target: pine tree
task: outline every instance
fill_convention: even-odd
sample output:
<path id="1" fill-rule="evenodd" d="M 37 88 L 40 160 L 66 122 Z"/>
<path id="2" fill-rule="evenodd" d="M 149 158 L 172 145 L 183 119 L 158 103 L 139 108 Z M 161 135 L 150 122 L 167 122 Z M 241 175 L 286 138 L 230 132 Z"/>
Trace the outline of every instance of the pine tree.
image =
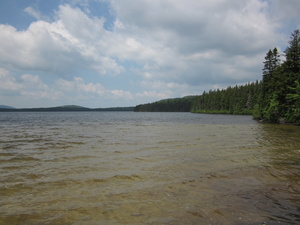
<path id="1" fill-rule="evenodd" d="M 285 52 L 286 58 L 286 62 L 285 62 L 287 70 L 294 73 L 299 73 L 300 71 L 300 32 L 299 30 L 295 30 L 291 35 L 291 39 L 289 42 L 290 45 L 286 48 Z"/>
<path id="2" fill-rule="evenodd" d="M 300 77 L 300 34 L 299 30 L 295 30 L 292 34 L 288 46 L 285 51 L 286 60 L 282 65 L 280 61 L 280 55 L 277 49 L 269 50 L 265 57 L 266 61 L 264 63 L 261 97 L 259 107 L 259 111 L 262 118 L 272 122 L 276 122 L 282 119 L 287 122 L 296 122 L 300 120 L 299 109 L 299 101 L 298 96 Z"/>
<path id="3" fill-rule="evenodd" d="M 281 79 L 281 95 L 279 96 L 281 100 L 280 104 L 282 105 L 282 115 L 287 122 L 300 122 L 300 118 L 299 111 L 300 113 L 299 104 L 299 100 L 296 96 L 299 94 L 300 70 L 300 30 L 295 30 L 291 35 L 290 41 L 288 42 L 289 44 L 285 51 L 286 60 L 282 67 L 282 72 L 283 76 Z"/>
<path id="4" fill-rule="evenodd" d="M 273 53 L 272 64 L 272 71 L 276 70 L 281 63 L 280 54 L 277 48 L 274 48 L 272 52 Z"/>
<path id="5" fill-rule="evenodd" d="M 256 113 L 256 118 L 258 114 L 260 114 L 262 118 L 267 118 L 269 121 L 271 117 L 273 122 L 276 120 L 275 115 L 279 115 L 279 113 L 273 114 L 275 105 L 277 108 L 279 104 L 278 104 L 274 102 L 278 102 L 277 96 L 276 91 L 277 93 L 278 83 L 278 70 L 280 67 L 280 55 L 276 47 L 272 50 L 270 49 L 267 53 L 265 59 L 263 71 L 263 76 L 261 93 L 259 107 L 259 113 Z M 272 110 L 270 110 L 270 107 L 272 107 Z M 276 112 L 280 110 L 276 109 Z M 269 114 L 272 113 L 272 116 Z"/>

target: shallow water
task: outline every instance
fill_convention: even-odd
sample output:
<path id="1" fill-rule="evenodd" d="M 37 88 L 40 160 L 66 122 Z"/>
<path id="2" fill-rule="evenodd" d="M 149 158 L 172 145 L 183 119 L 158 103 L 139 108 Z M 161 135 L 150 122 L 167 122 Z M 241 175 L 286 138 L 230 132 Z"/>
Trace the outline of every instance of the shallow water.
<path id="1" fill-rule="evenodd" d="M 300 126 L 259 124 L 248 116 L 209 115 L 183 113 L 145 113 L 123 112 L 73 112 L 29 113 L 20 112 L 16 113 L 0 113 L 0 224 L 229 224 L 300 224 Z"/>

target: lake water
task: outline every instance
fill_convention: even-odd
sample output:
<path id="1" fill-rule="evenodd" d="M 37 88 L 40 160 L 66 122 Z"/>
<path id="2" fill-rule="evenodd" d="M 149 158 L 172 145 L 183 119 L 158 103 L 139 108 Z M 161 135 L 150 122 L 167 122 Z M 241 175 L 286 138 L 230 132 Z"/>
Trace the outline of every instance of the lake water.
<path id="1" fill-rule="evenodd" d="M 12 112 L 0 114 L 0 224 L 156 224 L 259 224 L 300 224 L 300 126 L 263 124 L 258 123 L 249 116 L 210 115 L 182 113 L 90 112 L 49 112 L 39 113 Z"/>

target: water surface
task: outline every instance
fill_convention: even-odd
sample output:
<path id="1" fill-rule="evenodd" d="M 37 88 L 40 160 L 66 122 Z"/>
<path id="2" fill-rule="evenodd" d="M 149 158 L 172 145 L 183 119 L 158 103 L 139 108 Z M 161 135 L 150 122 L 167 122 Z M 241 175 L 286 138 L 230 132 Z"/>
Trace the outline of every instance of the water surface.
<path id="1" fill-rule="evenodd" d="M 0 224 L 229 224 L 300 224 L 300 126 L 259 124 L 248 116 L 211 115 L 183 113 L 88 112 L 69 112 L 33 113 L 18 112 L 14 113 L 0 113 Z"/>

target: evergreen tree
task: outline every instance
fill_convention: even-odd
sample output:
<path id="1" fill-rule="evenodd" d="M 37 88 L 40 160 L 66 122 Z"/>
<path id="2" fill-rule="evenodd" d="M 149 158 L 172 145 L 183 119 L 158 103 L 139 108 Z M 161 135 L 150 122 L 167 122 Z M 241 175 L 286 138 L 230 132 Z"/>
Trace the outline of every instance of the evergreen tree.
<path id="1" fill-rule="evenodd" d="M 276 78 L 277 71 L 280 66 L 280 55 L 276 47 L 272 50 L 270 49 L 267 53 L 265 59 L 263 71 L 262 89 L 261 92 L 259 107 L 258 107 L 260 112 L 259 113 L 261 118 L 272 118 L 273 123 L 276 120 L 274 116 L 275 115 L 270 116 L 269 113 L 274 111 L 274 106 L 279 104 L 274 104 L 277 100 L 274 94 L 274 93 L 277 89 L 277 76 Z M 269 110 L 271 106 L 272 110 Z M 272 102 L 272 107 L 271 105 Z M 276 111 L 278 110 L 277 108 Z"/>
<path id="2" fill-rule="evenodd" d="M 300 85 L 299 81 L 295 81 L 296 87 L 294 88 L 289 88 L 291 89 L 291 93 L 287 94 L 287 100 L 291 102 L 292 107 L 290 108 L 288 113 L 287 114 L 287 121 L 294 122 L 300 122 Z"/>
<path id="3" fill-rule="evenodd" d="M 291 38 L 289 44 L 285 51 L 286 60 L 283 65 L 282 72 L 285 78 L 281 80 L 282 90 L 283 94 L 280 96 L 283 102 L 282 105 L 282 117 L 284 117 L 287 122 L 300 122 L 299 114 L 299 110 L 300 111 L 297 98 L 300 79 L 300 30 L 296 30 L 291 34 Z"/>
<path id="4" fill-rule="evenodd" d="M 286 59 L 285 65 L 287 70 L 294 73 L 299 73 L 300 71 L 300 32 L 299 30 L 295 30 L 291 35 L 291 39 L 289 42 L 290 45 L 287 47 L 285 51 Z"/>
<path id="5" fill-rule="evenodd" d="M 237 114 L 252 114 L 254 107 L 259 103 L 257 102 L 261 83 L 257 81 L 256 82 L 248 83 L 244 85 L 232 87 L 228 87 L 227 89 L 223 90 L 211 90 L 207 93 L 204 91 L 202 95 L 198 96 L 194 101 L 192 107 L 192 112 L 209 113 L 214 113 Z"/>
<path id="6" fill-rule="evenodd" d="M 281 119 L 287 122 L 299 122 L 299 116 L 297 116 L 299 111 L 298 99 L 297 97 L 298 85 L 300 81 L 300 33 L 298 29 L 292 33 L 288 46 L 285 51 L 286 61 L 282 64 L 280 64 L 280 59 L 278 51 L 275 47 L 274 51 L 269 50 L 265 57 L 266 61 L 264 62 L 263 77 L 261 97 L 259 107 L 261 118 L 275 123 Z"/>

